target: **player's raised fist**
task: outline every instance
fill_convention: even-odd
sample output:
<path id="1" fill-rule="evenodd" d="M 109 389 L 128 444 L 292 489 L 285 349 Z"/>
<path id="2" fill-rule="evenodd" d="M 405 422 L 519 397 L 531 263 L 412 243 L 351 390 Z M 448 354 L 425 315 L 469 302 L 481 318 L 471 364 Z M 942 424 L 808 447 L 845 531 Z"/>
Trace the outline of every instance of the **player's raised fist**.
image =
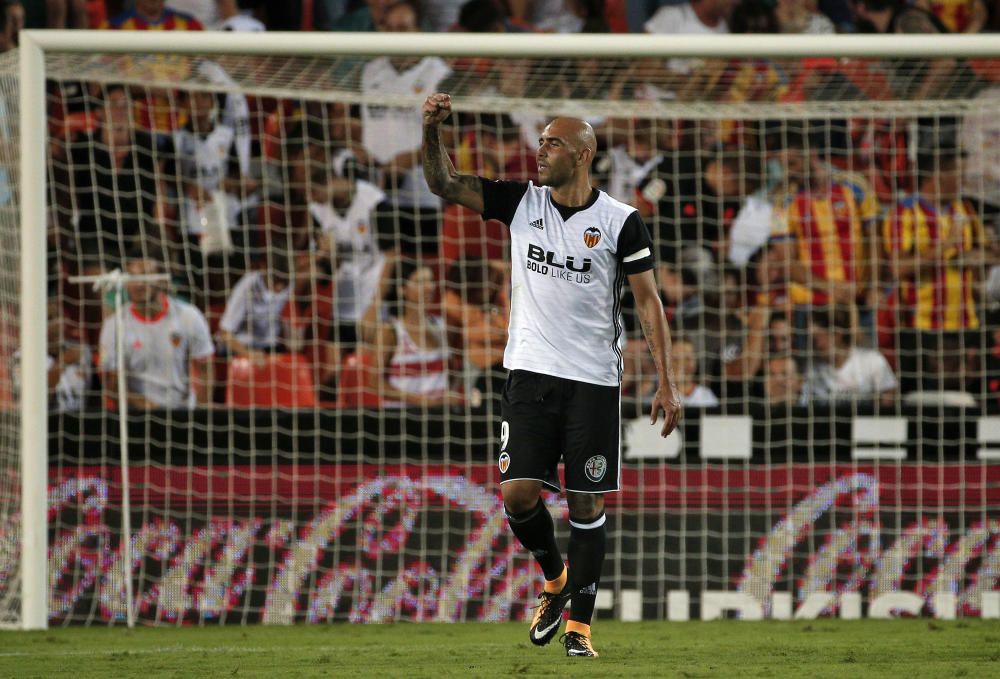
<path id="1" fill-rule="evenodd" d="M 423 121 L 425 125 L 434 125 L 439 124 L 449 117 L 451 110 L 451 100 L 450 95 L 442 93 L 436 93 L 427 97 L 422 108 Z"/>

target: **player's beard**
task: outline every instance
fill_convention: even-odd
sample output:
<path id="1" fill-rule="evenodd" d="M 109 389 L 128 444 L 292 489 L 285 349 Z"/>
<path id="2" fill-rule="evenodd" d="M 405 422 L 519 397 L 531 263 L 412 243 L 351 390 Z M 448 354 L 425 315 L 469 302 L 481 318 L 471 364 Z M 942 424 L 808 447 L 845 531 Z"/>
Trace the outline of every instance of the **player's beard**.
<path id="1" fill-rule="evenodd" d="M 547 165 L 547 175 L 543 176 L 541 170 L 539 170 L 538 177 L 538 184 L 541 186 L 557 187 L 567 184 L 571 177 L 571 171 Z"/>

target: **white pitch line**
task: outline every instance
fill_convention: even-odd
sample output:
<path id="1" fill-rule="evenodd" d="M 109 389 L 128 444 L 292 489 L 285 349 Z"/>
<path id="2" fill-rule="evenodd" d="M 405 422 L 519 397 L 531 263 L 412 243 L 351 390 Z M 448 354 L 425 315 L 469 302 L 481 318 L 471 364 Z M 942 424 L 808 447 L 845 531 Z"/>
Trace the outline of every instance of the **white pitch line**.
<path id="1" fill-rule="evenodd" d="M 63 657 L 86 656 L 141 655 L 195 653 L 212 653 L 217 654 L 240 653 L 263 653 L 297 651 L 327 652 L 347 649 L 325 646 L 291 647 L 243 647 L 231 646 L 199 647 L 170 646 L 154 648 L 127 650 L 86 650 L 64 651 L 28 651 L 0 652 L 0 658 L 15 657 Z"/>

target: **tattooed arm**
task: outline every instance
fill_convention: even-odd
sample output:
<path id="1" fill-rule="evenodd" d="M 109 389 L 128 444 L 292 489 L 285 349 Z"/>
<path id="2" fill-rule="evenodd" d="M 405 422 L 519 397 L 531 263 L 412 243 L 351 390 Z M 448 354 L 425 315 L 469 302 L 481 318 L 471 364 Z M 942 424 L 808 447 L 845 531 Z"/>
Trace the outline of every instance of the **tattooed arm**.
<path id="1" fill-rule="evenodd" d="M 654 276 L 651 270 L 627 276 L 634 297 L 642 329 L 656 364 L 659 385 L 654 395 L 651 413 L 651 422 L 655 424 L 661 409 L 665 415 L 661 433 L 664 438 L 676 427 L 683 415 L 683 411 L 679 393 L 675 385 L 673 372 L 670 361 L 671 341 L 669 328 L 659 296 Z"/>
<path id="2" fill-rule="evenodd" d="M 439 138 L 439 125 L 451 114 L 451 98 L 448 94 L 437 93 L 429 96 L 422 107 L 423 123 L 423 171 L 429 187 L 433 193 L 448 201 L 462 205 L 480 214 L 484 211 L 484 202 L 481 181 L 475 176 L 458 174 Z"/>

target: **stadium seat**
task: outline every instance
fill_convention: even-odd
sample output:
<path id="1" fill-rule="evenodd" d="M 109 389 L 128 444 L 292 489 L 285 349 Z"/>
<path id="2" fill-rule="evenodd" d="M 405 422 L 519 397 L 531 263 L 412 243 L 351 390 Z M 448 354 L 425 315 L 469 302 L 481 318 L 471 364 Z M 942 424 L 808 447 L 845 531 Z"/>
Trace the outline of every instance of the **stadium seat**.
<path id="1" fill-rule="evenodd" d="M 278 354 L 268 358 L 264 363 L 255 365 L 247 358 L 234 358 L 229 362 L 226 395 L 226 405 L 246 408 L 251 406 L 303 408 L 316 406 L 317 400 L 309 362 L 303 357 L 295 354 Z"/>
<path id="2" fill-rule="evenodd" d="M 338 383 L 337 400 L 337 406 L 345 408 L 380 408 L 381 400 L 376 390 L 370 386 L 369 378 L 375 362 L 369 353 L 362 351 L 345 355 L 342 364 Z"/>

